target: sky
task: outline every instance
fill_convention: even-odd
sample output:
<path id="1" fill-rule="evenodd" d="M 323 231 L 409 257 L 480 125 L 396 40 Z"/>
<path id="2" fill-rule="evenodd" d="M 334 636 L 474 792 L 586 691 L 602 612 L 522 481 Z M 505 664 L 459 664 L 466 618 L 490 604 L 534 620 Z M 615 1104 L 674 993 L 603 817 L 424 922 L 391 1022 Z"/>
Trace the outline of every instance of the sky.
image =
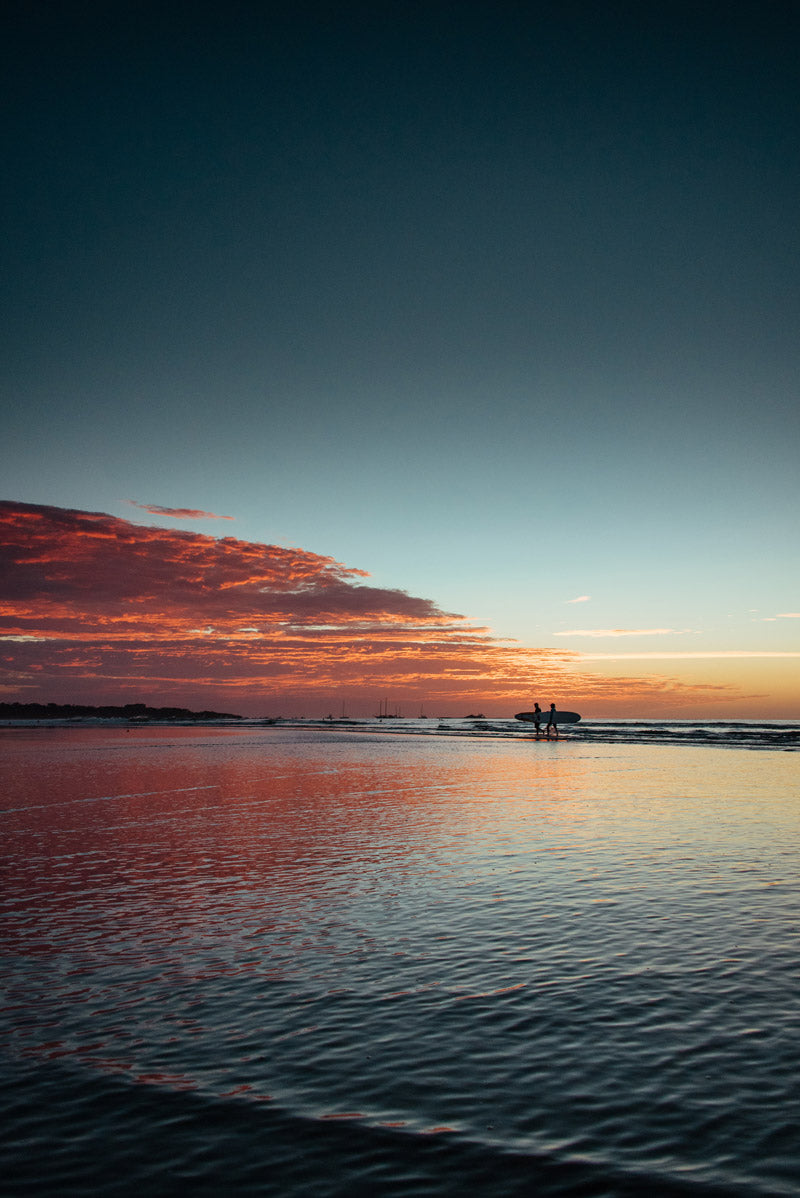
<path id="1" fill-rule="evenodd" d="M 723 3 L 264 4 L 30 3 L 11 3 L 2 40 L 4 129 L 0 489 L 0 700 L 154 702 L 258 714 L 374 713 L 381 699 L 407 713 L 509 715 L 537 700 L 591 716 L 800 717 L 800 587 L 798 583 L 798 242 L 798 5 L 793 2 Z"/>

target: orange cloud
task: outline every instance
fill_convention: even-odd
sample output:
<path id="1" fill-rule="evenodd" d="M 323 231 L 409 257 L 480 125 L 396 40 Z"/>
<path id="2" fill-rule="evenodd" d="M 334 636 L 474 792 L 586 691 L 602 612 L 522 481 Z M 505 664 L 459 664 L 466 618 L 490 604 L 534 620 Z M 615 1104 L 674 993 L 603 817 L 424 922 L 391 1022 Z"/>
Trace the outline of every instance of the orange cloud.
<path id="1" fill-rule="evenodd" d="M 0 571 L 4 580 L 0 611 L 0 685 L 4 698 L 105 703 L 138 700 L 267 715 L 313 708 L 314 715 L 345 698 L 352 714 L 374 712 L 379 695 L 398 703 L 435 705 L 436 714 L 474 709 L 508 715 L 534 697 L 568 706 L 583 703 L 601 713 L 625 703 L 631 711 L 688 704 L 709 690 L 662 678 L 607 679 L 580 667 L 580 656 L 568 650 L 526 648 L 498 638 L 458 614 L 442 611 L 433 601 L 366 583 L 367 573 L 310 551 L 133 524 L 107 514 L 7 502 L 0 504 Z"/>
<path id="2" fill-rule="evenodd" d="M 159 505 L 141 504 L 132 500 L 127 500 L 128 504 L 152 514 L 182 519 L 212 519 L 233 520 L 234 517 L 206 512 L 198 509 L 164 507 Z"/>

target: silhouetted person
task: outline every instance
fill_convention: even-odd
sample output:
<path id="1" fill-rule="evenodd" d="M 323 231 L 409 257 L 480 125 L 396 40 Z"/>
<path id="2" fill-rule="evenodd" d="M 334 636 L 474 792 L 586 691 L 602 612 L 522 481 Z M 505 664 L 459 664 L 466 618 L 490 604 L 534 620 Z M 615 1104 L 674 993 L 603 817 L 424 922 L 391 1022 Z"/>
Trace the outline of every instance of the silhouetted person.
<path id="1" fill-rule="evenodd" d="M 551 702 L 546 731 L 549 738 L 551 735 L 551 730 L 554 732 L 556 737 L 558 737 L 558 732 L 557 713 L 555 704 Z"/>
<path id="2" fill-rule="evenodd" d="M 542 712 L 539 704 L 537 701 L 534 705 L 534 720 L 535 730 L 537 737 L 540 735 L 541 729 L 540 724 Z"/>

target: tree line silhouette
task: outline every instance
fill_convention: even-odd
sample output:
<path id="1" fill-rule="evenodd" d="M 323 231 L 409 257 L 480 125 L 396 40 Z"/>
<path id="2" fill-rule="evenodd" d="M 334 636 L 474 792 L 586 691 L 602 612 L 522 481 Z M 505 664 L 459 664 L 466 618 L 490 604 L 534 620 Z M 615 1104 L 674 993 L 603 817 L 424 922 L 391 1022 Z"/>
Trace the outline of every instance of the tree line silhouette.
<path id="1" fill-rule="evenodd" d="M 209 711 L 198 712 L 178 707 L 151 707 L 143 703 L 133 703 L 120 706 L 107 705 L 97 706 L 75 704 L 2 702 L 0 706 L 0 719 L 27 719 L 120 718 L 143 720 L 181 720 L 242 719 L 239 715 Z"/>

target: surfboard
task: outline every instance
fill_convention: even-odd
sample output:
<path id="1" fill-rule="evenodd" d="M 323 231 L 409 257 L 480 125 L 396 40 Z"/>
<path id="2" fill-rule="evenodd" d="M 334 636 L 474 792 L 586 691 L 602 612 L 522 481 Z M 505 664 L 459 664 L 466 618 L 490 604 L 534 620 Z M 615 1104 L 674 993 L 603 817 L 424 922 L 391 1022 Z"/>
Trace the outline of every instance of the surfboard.
<path id="1" fill-rule="evenodd" d="M 557 710 L 555 714 L 555 721 L 558 724 L 573 723 L 580 721 L 581 717 L 578 713 L 566 711 Z M 515 719 L 527 722 L 534 723 L 537 717 L 536 713 L 529 711 L 519 713 L 515 715 Z M 538 718 L 542 727 L 546 727 L 550 714 L 549 710 L 540 713 Z"/>

